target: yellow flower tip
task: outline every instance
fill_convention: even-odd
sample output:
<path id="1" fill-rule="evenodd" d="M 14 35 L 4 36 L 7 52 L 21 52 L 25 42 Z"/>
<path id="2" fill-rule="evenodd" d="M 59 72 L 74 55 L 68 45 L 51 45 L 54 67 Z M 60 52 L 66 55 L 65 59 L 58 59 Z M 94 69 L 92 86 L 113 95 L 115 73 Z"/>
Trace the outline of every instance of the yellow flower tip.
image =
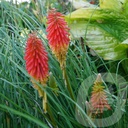
<path id="1" fill-rule="evenodd" d="M 97 76 L 96 80 L 95 80 L 94 84 L 102 84 L 102 78 L 100 72 Z"/>
<path id="2" fill-rule="evenodd" d="M 55 50 L 54 48 L 53 52 L 60 64 L 60 66 L 62 69 L 65 65 L 66 60 L 66 56 L 68 48 L 68 45 L 63 45 L 65 46 L 58 48 L 60 49 Z"/>

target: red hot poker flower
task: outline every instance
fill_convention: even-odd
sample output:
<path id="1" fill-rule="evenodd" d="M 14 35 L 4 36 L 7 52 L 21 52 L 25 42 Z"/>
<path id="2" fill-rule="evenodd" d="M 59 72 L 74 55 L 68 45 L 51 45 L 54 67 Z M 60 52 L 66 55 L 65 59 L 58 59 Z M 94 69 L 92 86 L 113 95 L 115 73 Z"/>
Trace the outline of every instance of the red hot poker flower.
<path id="1" fill-rule="evenodd" d="M 46 83 L 48 75 L 49 68 L 48 67 L 48 57 L 47 52 L 46 52 L 41 40 L 42 39 L 40 39 L 35 35 L 37 34 L 32 33 L 34 34 L 30 34 L 28 39 L 27 40 L 25 55 L 24 60 L 25 58 L 26 64 L 26 69 L 30 75 L 31 76 L 36 80 L 40 82 L 41 83 Z"/>
<path id="2" fill-rule="evenodd" d="M 92 93 L 90 102 L 91 102 L 92 107 L 94 112 L 96 113 L 94 114 L 103 113 L 104 109 L 105 108 L 110 109 L 110 107 L 108 103 L 106 94 L 104 90 L 104 86 L 102 86 L 102 79 L 100 74 L 98 74 L 97 78 L 94 84 Z"/>
<path id="3" fill-rule="evenodd" d="M 36 80 L 42 84 L 42 85 L 46 86 L 46 82 L 48 78 L 48 70 L 49 72 L 48 63 L 48 57 L 47 52 L 46 52 L 41 40 L 41 39 L 38 38 L 35 33 L 31 34 L 30 34 L 28 39 L 27 41 L 25 55 L 24 60 L 25 58 L 26 64 L 26 69 L 30 75 L 31 76 Z M 31 80 L 34 86 L 34 88 L 38 90 L 40 98 L 41 97 L 43 97 L 43 107 L 45 114 L 47 111 L 47 97 L 46 92 L 45 92 L 37 85 L 36 84 L 33 80 Z"/>
<path id="4" fill-rule="evenodd" d="M 48 12 L 48 16 L 47 18 L 48 20 L 47 25 L 48 23 L 47 32 L 48 32 L 47 37 L 50 47 L 52 51 L 55 55 L 59 62 L 61 67 L 63 67 L 65 65 L 66 55 L 68 48 L 70 39 L 69 38 L 69 32 L 68 34 L 69 29 L 65 20 L 64 21 L 64 16 L 59 12 L 58 12 L 54 9 L 53 9 Z"/>

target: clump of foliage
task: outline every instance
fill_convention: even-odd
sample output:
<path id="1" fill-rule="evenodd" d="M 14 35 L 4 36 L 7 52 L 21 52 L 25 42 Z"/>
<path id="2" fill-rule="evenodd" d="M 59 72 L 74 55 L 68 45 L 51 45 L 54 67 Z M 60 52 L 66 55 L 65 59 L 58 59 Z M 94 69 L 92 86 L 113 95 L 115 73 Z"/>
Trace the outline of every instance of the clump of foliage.
<path id="1" fill-rule="evenodd" d="M 58 0 L 36 1 L 33 0 L 29 3 L 25 2 L 18 5 L 10 2 L 2 1 L 0 4 L 0 13 L 1 17 L 0 24 L 0 128 L 16 128 L 20 127 L 23 128 L 28 127 L 35 128 L 44 128 L 53 127 L 66 128 L 82 128 L 86 127 L 77 121 L 76 114 L 76 109 L 81 111 L 85 118 L 87 123 L 92 127 L 97 127 L 94 120 L 96 117 L 91 117 L 88 113 L 90 110 L 89 105 L 85 103 L 91 99 L 92 90 L 87 84 L 82 90 L 84 91 L 79 92 L 79 88 L 82 87 L 82 82 L 90 76 L 95 76 L 92 80 L 92 88 L 98 73 L 105 72 L 119 74 L 126 80 L 126 83 L 122 83 L 120 87 L 116 81 L 113 85 L 109 82 L 104 84 L 104 91 L 106 92 L 111 110 L 107 110 L 102 114 L 96 118 L 103 118 L 113 115 L 111 114 L 116 110 L 116 106 L 119 97 L 121 101 L 120 112 L 123 112 L 122 118 L 116 123 L 107 127 L 109 128 L 120 127 L 127 128 L 128 124 L 128 113 L 127 115 L 128 108 L 127 95 L 125 92 L 124 97 L 119 95 L 121 91 L 127 92 L 127 82 L 128 80 L 127 75 L 128 71 L 127 67 L 128 29 L 128 21 L 127 23 L 128 12 L 127 8 L 128 2 L 127 0 L 122 1 L 112 0 L 114 1 L 109 0 L 99 1 L 99 5 L 95 5 L 94 8 L 81 8 L 72 12 L 72 6 L 69 2 L 66 4 Z M 25 62 L 24 58 L 26 42 L 29 34 L 33 31 L 37 33 L 38 37 L 42 40 L 48 53 L 49 63 L 49 79 L 47 82 L 48 87 L 44 88 L 37 80 L 36 85 L 47 94 L 48 106 L 47 108 L 48 112 L 44 113 L 42 106 L 42 99 L 38 96 L 38 92 L 33 87 L 30 77 L 25 68 Z M 71 38 L 66 57 L 66 63 L 64 71 L 52 53 L 47 41 L 46 34 L 47 22 L 46 18 L 48 10 L 55 7 L 59 12 L 63 13 L 70 29 Z M 87 107 L 83 109 L 77 102 L 77 97 L 79 94 L 83 95 L 81 104 L 83 104 Z M 84 97 L 86 93 L 88 94 L 87 99 Z M 65 84 L 70 85 L 70 88 L 66 87 Z"/>

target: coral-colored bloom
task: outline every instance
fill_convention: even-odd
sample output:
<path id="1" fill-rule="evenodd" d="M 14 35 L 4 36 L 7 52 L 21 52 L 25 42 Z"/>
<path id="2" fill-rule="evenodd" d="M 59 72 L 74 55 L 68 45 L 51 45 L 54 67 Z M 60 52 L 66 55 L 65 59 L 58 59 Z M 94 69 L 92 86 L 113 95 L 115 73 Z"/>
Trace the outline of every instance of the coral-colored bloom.
<path id="1" fill-rule="evenodd" d="M 104 90 L 104 86 L 102 86 L 102 81 L 101 76 L 102 75 L 98 74 L 97 78 L 94 84 L 92 93 L 90 103 L 91 103 L 92 109 L 96 114 L 99 113 L 103 113 L 104 108 L 110 109 L 110 107 L 108 103 L 106 94 Z"/>
<path id="2" fill-rule="evenodd" d="M 48 25 L 47 30 L 48 34 L 47 36 L 49 44 L 50 47 L 52 51 L 55 55 L 59 62 L 61 66 L 65 66 L 64 65 L 66 59 L 66 55 L 68 48 L 70 39 L 69 38 L 69 32 L 68 34 L 69 29 L 65 20 L 64 21 L 64 16 L 59 12 L 58 12 L 54 9 L 53 9 L 48 12 L 48 18 L 47 16 L 48 21 L 47 23 Z"/>
<path id="3" fill-rule="evenodd" d="M 24 60 L 25 58 L 26 64 L 26 69 L 30 75 L 31 76 L 36 80 L 40 82 L 41 83 L 45 83 L 47 80 L 49 68 L 48 67 L 48 57 L 47 52 L 46 52 L 41 40 L 42 39 L 40 39 L 35 35 L 37 34 L 32 33 L 34 34 L 30 34 L 28 39 L 27 40 L 25 55 Z"/>

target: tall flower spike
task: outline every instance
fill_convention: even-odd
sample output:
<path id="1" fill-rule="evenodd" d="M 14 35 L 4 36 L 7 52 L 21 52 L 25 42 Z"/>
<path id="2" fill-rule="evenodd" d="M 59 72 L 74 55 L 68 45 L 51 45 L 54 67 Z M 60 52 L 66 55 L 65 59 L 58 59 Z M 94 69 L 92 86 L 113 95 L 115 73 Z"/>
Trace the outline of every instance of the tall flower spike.
<path id="1" fill-rule="evenodd" d="M 96 81 L 94 83 L 93 89 L 90 102 L 92 107 L 92 109 L 95 114 L 102 113 L 103 113 L 104 108 L 110 109 L 110 107 L 108 103 L 106 94 L 104 90 L 104 86 L 102 86 L 102 81 L 101 74 L 98 74 Z"/>
<path id="2" fill-rule="evenodd" d="M 40 39 L 35 35 L 37 34 L 30 34 L 28 39 L 27 42 L 25 54 L 25 57 L 24 58 L 26 62 L 26 69 L 30 75 L 31 76 L 36 80 L 42 83 L 46 83 L 48 75 L 49 68 L 48 67 L 48 57 L 47 52 L 46 52 L 41 40 L 42 39 Z"/>
<path id="3" fill-rule="evenodd" d="M 66 56 L 69 44 L 70 39 L 69 38 L 69 32 L 68 34 L 69 29 L 65 20 L 64 21 L 64 16 L 60 13 L 58 12 L 54 9 L 53 9 L 48 12 L 48 15 L 47 20 L 48 18 L 47 25 L 48 23 L 47 31 L 48 35 L 47 33 L 47 37 L 49 44 L 49 45 L 52 51 L 55 55 L 58 60 L 60 64 L 60 65 L 62 69 L 65 65 Z"/>
<path id="4" fill-rule="evenodd" d="M 48 57 L 47 52 L 46 52 L 41 40 L 41 39 L 38 38 L 35 33 L 31 33 L 33 34 L 30 34 L 27 40 L 25 54 L 24 58 L 26 62 L 26 69 L 31 77 L 37 81 L 44 86 L 46 86 L 46 82 L 48 78 L 48 70 L 49 72 L 48 63 Z M 40 97 L 44 96 L 44 99 L 46 100 L 46 95 L 42 90 L 34 81 L 35 80 L 31 80 L 34 86 L 34 88 L 38 90 Z M 45 102 L 47 101 L 45 101 L 43 101 Z"/>

